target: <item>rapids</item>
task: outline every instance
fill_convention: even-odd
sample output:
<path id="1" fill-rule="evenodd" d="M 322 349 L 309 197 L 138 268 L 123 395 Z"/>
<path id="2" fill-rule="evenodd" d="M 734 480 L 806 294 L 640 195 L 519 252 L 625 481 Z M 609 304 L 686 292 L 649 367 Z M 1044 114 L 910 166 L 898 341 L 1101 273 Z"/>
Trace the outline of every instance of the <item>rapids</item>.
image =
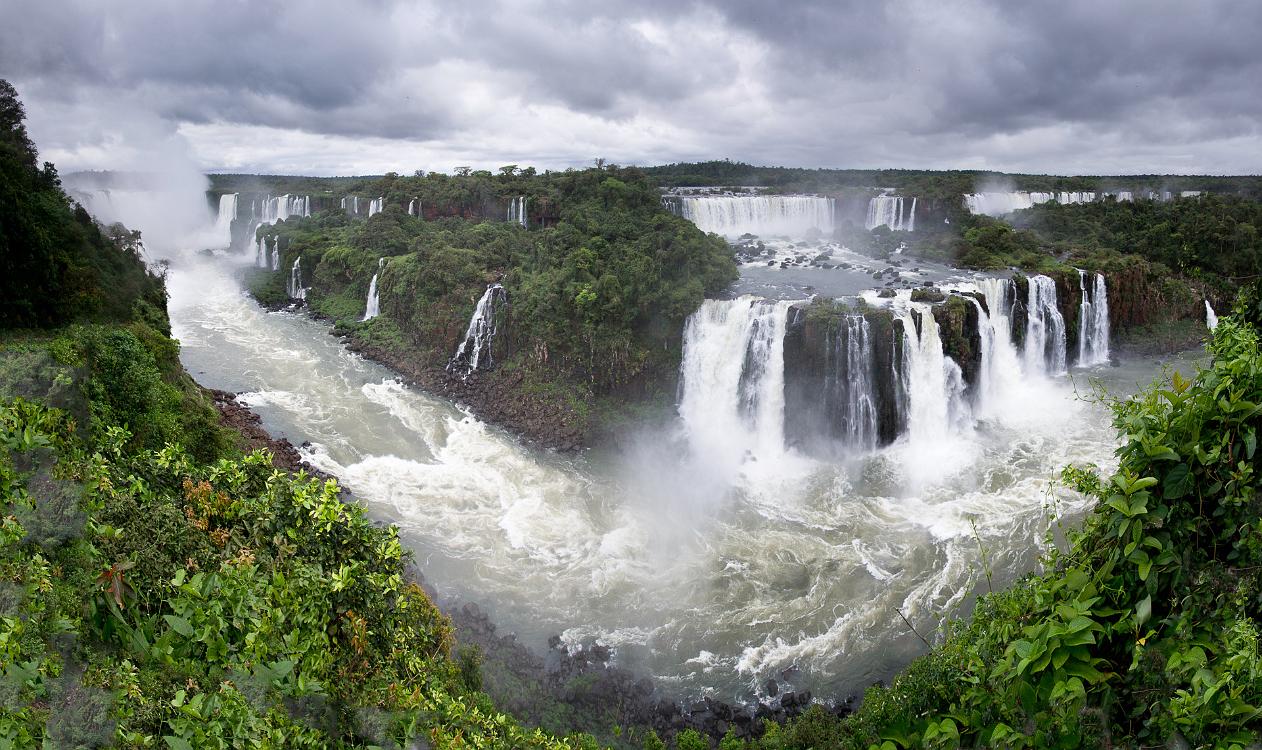
<path id="1" fill-rule="evenodd" d="M 960 616 L 986 584 L 980 559 L 984 549 L 997 588 L 1029 569 L 1049 530 L 1049 513 L 1072 521 L 1086 510 L 1082 500 L 1052 486 L 1056 471 L 1070 461 L 1109 465 L 1115 440 L 1104 408 L 1076 397 L 1075 384 L 1065 377 L 1012 379 L 1018 356 L 1010 347 L 997 347 L 990 365 L 996 396 L 963 427 L 941 410 L 913 413 L 911 434 L 879 449 L 863 437 L 844 460 L 816 460 L 783 445 L 783 397 L 777 402 L 775 366 L 750 375 L 721 355 L 728 345 L 762 351 L 774 366 L 776 337 L 782 337 L 786 302 L 710 303 L 699 312 L 733 339 L 691 365 L 714 385 L 710 392 L 684 392 L 678 433 L 630 435 L 621 453 L 592 451 L 575 458 L 539 452 L 449 403 L 403 387 L 388 371 L 347 351 L 324 325 L 293 312 L 266 312 L 244 295 L 234 278 L 236 260 L 183 256 L 170 266 L 171 317 L 186 368 L 205 386 L 241 392 L 272 433 L 300 444 L 312 464 L 339 477 L 374 517 L 397 524 L 428 581 L 445 601 L 477 600 L 505 630 L 538 647 L 554 632 L 571 644 L 594 637 L 613 647 L 620 664 L 655 675 L 666 690 L 741 700 L 760 693 L 768 678 L 840 698 L 891 675 L 924 649 L 899 613 L 929 637 L 943 616 Z M 951 391 L 958 387 L 929 342 L 936 329 L 922 318 L 911 389 Z M 1124 390 L 1155 372 L 1151 360 L 1099 371 L 1107 384 Z M 1004 285 L 980 284 L 992 307 L 1012 304 Z M 700 438 L 686 434 L 696 420 L 714 420 Z M 911 306 L 902 315 L 924 315 Z"/>

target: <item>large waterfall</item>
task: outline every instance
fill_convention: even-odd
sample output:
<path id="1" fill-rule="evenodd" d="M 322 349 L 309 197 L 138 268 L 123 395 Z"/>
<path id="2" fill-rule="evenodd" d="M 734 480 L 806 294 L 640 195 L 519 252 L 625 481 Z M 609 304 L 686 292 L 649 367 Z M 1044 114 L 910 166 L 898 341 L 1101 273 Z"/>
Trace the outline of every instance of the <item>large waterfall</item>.
<path id="1" fill-rule="evenodd" d="M 913 303 L 899 312 L 905 339 L 903 378 L 908 399 L 908 413 L 907 426 L 909 439 L 914 443 L 926 444 L 945 439 L 953 429 L 963 425 L 967 419 L 967 408 L 964 402 L 964 384 L 960 368 L 951 358 L 944 355 L 939 326 L 928 304 Z"/>
<path id="2" fill-rule="evenodd" d="M 1092 285 L 1088 286 L 1086 271 L 1079 270 L 1081 301 L 1079 309 L 1078 366 L 1089 366 L 1107 362 L 1109 358 L 1109 313 L 1106 281 L 1102 274 L 1095 274 Z"/>
<path id="3" fill-rule="evenodd" d="M 965 203 L 970 213 L 994 216 L 1002 216 L 1018 210 L 1027 209 L 1037 204 L 1056 200 L 1056 194 L 1049 192 L 984 192 L 964 195 Z"/>
<path id="4" fill-rule="evenodd" d="M 1218 318 L 1209 301 L 1205 299 L 1206 319 L 1206 324 L 1208 329 L 1212 331 L 1218 326 Z"/>
<path id="5" fill-rule="evenodd" d="M 260 235 L 256 241 L 256 256 L 255 265 L 261 269 L 265 269 L 269 268 L 267 241 L 266 235 Z"/>
<path id="6" fill-rule="evenodd" d="M 294 217 L 310 217 L 310 196 L 286 195 L 273 197 L 269 196 L 264 198 L 255 214 L 258 221 L 262 224 L 270 225 Z"/>
<path id="7" fill-rule="evenodd" d="M 481 368 L 489 368 L 493 363 L 491 345 L 497 331 L 497 318 L 507 298 L 506 293 L 502 286 L 497 283 L 489 285 L 476 306 L 464 338 L 446 367 L 448 371 L 466 376 Z"/>
<path id="8" fill-rule="evenodd" d="M 691 221 L 704 231 L 716 233 L 728 237 L 736 237 L 746 233 L 763 236 L 778 235 L 799 237 L 813 228 L 830 235 L 835 227 L 834 215 L 835 203 L 833 198 L 803 195 L 745 196 L 683 196 L 670 199 L 670 205 L 677 206 L 680 215 Z"/>
<path id="9" fill-rule="evenodd" d="M 224 247 L 230 247 L 232 243 L 232 223 L 237 217 L 238 193 L 220 195 L 216 222 L 213 232 L 217 242 Z"/>
<path id="10" fill-rule="evenodd" d="M 378 272 L 373 275 L 371 279 L 366 302 L 365 314 L 361 320 L 366 321 L 371 320 L 379 315 L 379 304 L 378 281 L 380 273 L 384 268 L 385 258 L 381 257 L 378 263 Z"/>
<path id="11" fill-rule="evenodd" d="M 729 301 L 708 300 L 688 319 L 684 333 L 684 357 L 681 367 L 682 394 L 679 411 L 691 445 L 713 465 L 729 466 L 749 451 L 770 457 L 784 451 L 784 339 L 791 302 L 775 302 L 748 296 Z"/>
<path id="12" fill-rule="evenodd" d="M 904 212 L 905 199 L 901 196 L 889 195 L 881 195 L 870 198 L 865 226 L 869 231 L 880 226 L 885 226 L 894 231 L 915 231 L 916 196 L 911 198 L 908 212 Z"/>
<path id="13" fill-rule="evenodd" d="M 1029 277 L 1027 309 L 1027 322 L 1025 342 L 1025 360 L 1027 374 L 1058 375 L 1066 372 L 1066 332 L 1064 319 L 1058 307 L 1055 280 L 1043 275 Z"/>
<path id="14" fill-rule="evenodd" d="M 1021 358 L 1012 339 L 1012 323 L 1015 301 L 1015 285 L 1010 279 L 986 278 L 979 281 L 978 285 L 986 303 L 984 312 L 978 304 L 979 328 L 982 348 L 977 390 L 974 402 L 980 416 L 987 416 L 1002 408 L 1007 398 L 1015 392 L 1023 376 Z"/>
<path id="15" fill-rule="evenodd" d="M 382 212 L 384 209 L 384 196 L 372 200 L 370 203 L 368 216 L 370 218 L 376 214 Z"/>
<path id="16" fill-rule="evenodd" d="M 511 223 L 516 223 L 523 227 L 528 227 L 527 200 L 526 196 L 518 196 L 510 201 L 507 210 L 506 220 Z"/>

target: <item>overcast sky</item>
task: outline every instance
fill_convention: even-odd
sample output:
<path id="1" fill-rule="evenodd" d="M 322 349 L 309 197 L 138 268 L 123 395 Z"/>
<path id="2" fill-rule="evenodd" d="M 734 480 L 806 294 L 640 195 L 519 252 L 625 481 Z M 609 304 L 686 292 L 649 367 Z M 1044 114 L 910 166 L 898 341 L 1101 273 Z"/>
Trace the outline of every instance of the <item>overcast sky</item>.
<path id="1" fill-rule="evenodd" d="M 969 168 L 1060 173 L 1260 173 L 1262 167 L 1262 3 L 1254 0 L 1058 0 L 1054 3 L 1005 0 L 913 0 L 906 2 L 819 0 L 482 2 L 156 0 L 5 0 L 0 3 L 0 76 L 14 82 L 27 106 L 31 133 L 44 156 L 62 169 L 139 167 L 158 159 L 184 159 L 205 170 L 328 175 L 489 168 L 511 163 L 549 168 L 589 165 L 596 156 L 623 165 L 726 158 L 770 166 Z"/>

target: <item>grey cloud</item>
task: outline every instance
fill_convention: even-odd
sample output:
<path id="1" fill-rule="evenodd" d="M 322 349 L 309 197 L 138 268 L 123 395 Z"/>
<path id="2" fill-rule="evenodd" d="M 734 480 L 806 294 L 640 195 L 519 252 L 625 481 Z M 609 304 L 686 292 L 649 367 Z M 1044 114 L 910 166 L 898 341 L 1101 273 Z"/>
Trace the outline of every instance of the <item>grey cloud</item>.
<path id="1" fill-rule="evenodd" d="M 592 3 L 579 0 L 482 0 L 460 4 L 411 0 L 346 3 L 117 2 L 19 0 L 0 7 L 0 75 L 16 79 L 35 110 L 87 111 L 102 99 L 148 110 L 165 122 L 266 127 L 321 135 L 431 143 L 438 152 L 474 154 L 483 143 L 487 162 L 529 160 L 531 156 L 497 144 L 530 143 L 542 160 L 587 161 L 593 148 L 625 162 L 723 157 L 814 166 L 951 166 L 1057 170 L 1057 163 L 1126 163 L 1117 150 L 1132 144 L 1136 169 L 1262 170 L 1262 148 L 1232 165 L 1227 141 L 1260 144 L 1262 53 L 1257 42 L 1262 6 L 1247 0 L 1015 3 L 998 0 L 802 1 L 711 0 Z M 46 131 L 68 139 L 70 126 L 49 124 Z"/>

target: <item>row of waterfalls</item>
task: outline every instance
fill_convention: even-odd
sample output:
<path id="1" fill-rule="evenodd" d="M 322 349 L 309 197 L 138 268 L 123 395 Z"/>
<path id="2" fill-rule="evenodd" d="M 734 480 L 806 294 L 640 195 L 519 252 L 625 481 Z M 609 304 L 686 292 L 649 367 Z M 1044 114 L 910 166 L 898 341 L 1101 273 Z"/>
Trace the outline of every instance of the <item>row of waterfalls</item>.
<path id="1" fill-rule="evenodd" d="M 1066 321 L 1058 306 L 1055 280 L 1043 275 L 1028 278 L 1023 296 L 1014 280 L 990 278 L 963 286 L 955 293 L 969 311 L 961 326 L 953 322 L 946 306 L 912 301 L 906 293 L 889 300 L 872 296 L 850 304 L 773 301 L 747 296 L 732 300 L 707 300 L 686 324 L 679 410 L 693 448 L 713 459 L 734 461 L 745 455 L 771 456 L 793 447 L 854 454 L 902 439 L 925 444 L 945 439 L 1008 407 L 1022 381 L 1057 377 L 1067 372 Z M 1103 275 L 1083 273 L 1075 366 L 1088 367 L 1109 361 L 1108 297 Z"/>
<path id="2" fill-rule="evenodd" d="M 1040 204 L 1053 202 L 1065 205 L 1088 203 L 1109 198 L 1121 202 L 1132 202 L 1136 200 L 1167 201 L 1177 197 L 1187 198 L 1199 196 L 1202 191 L 1183 191 L 1176 193 L 1169 191 L 1141 191 L 1120 190 L 1116 191 L 1070 191 L 1050 192 L 1010 191 L 982 192 L 964 195 L 964 203 L 970 213 L 999 217 Z"/>

